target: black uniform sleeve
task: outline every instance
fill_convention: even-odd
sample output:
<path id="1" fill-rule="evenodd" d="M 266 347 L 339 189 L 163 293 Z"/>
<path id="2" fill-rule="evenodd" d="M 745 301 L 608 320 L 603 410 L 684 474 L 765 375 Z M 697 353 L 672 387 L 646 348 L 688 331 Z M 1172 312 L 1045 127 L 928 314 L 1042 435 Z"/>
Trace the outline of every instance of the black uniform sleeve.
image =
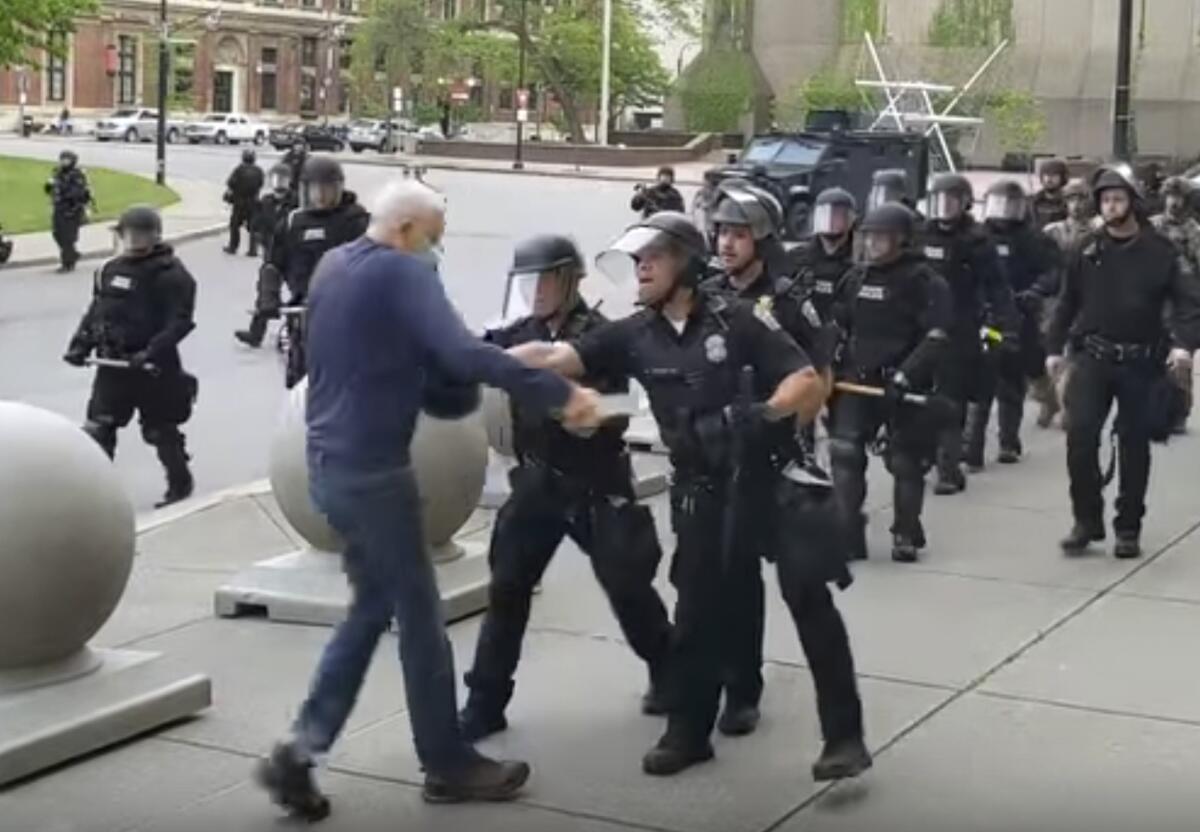
<path id="1" fill-rule="evenodd" d="M 822 322 L 814 304 L 797 281 L 780 299 L 776 306 L 776 312 L 780 323 L 797 344 L 809 357 L 813 365 L 821 372 L 830 366 L 837 338 L 836 329 L 830 324 Z"/>
<path id="2" fill-rule="evenodd" d="M 1020 321 L 1011 285 L 1000 263 L 1000 259 L 994 244 L 981 235 L 972 248 L 971 257 L 971 267 L 977 276 L 983 291 L 985 306 L 984 323 L 1006 333 L 1019 331 Z"/>
<path id="3" fill-rule="evenodd" d="M 507 349 L 513 346 L 517 343 L 517 332 L 525 324 L 525 318 L 511 324 L 495 329 L 486 330 L 483 336 L 483 340 L 503 349 Z"/>
<path id="4" fill-rule="evenodd" d="M 274 239 L 270 247 L 270 264 L 276 268 L 281 274 L 286 274 L 288 258 L 288 253 L 293 247 L 290 239 L 294 213 L 289 213 L 279 222 L 274 231 Z"/>
<path id="5" fill-rule="evenodd" d="M 642 211 L 644 206 L 646 205 L 646 198 L 643 191 L 637 190 L 631 200 L 630 205 L 632 211 Z"/>
<path id="6" fill-rule="evenodd" d="M 601 376 L 616 380 L 629 378 L 635 374 L 631 345 L 638 315 L 619 320 L 606 322 L 588 331 L 570 343 L 578 354 L 584 366 L 586 375 Z"/>
<path id="7" fill-rule="evenodd" d="M 1061 254 L 1057 245 L 1050 236 L 1041 231 L 1034 231 L 1032 235 L 1033 253 L 1033 260 L 1037 274 L 1032 288 L 1046 298 L 1052 298 L 1058 294 L 1061 275 Z"/>
<path id="8" fill-rule="evenodd" d="M 151 360 L 176 347 L 195 327 L 194 319 L 196 286 L 195 280 L 180 261 L 176 261 L 171 268 L 159 276 L 157 289 L 164 314 L 164 327 L 152 337 L 146 350 Z"/>
<path id="9" fill-rule="evenodd" d="M 1054 306 L 1048 329 L 1046 348 L 1049 355 L 1062 355 L 1072 326 L 1081 308 L 1080 286 L 1082 270 L 1082 254 L 1083 246 L 1078 246 L 1068 254 L 1058 297 Z"/>
<path id="10" fill-rule="evenodd" d="M 661 210 L 684 212 L 685 210 L 684 200 L 680 192 L 675 187 L 669 187 L 664 190 L 664 197 L 660 205 Z"/>
<path id="11" fill-rule="evenodd" d="M 94 326 L 97 297 L 99 290 L 102 268 L 95 270 L 93 284 L 93 293 L 92 298 L 71 339 L 69 349 L 74 352 L 90 353 L 97 345 Z"/>
<path id="12" fill-rule="evenodd" d="M 936 377 L 949 346 L 948 334 L 953 318 L 953 300 L 951 291 L 946 280 L 929 268 L 923 276 L 924 297 L 919 319 L 925 332 L 922 339 L 901 365 L 899 369 L 914 386 L 922 388 L 930 386 Z"/>
<path id="13" fill-rule="evenodd" d="M 760 385 L 771 390 L 791 374 L 813 366 L 813 362 L 808 355 L 782 327 L 770 312 L 761 307 L 751 307 L 740 304 L 732 309 L 731 325 L 741 338 L 744 348 L 744 357 L 754 369 Z"/>
<path id="14" fill-rule="evenodd" d="M 1170 330 L 1176 345 L 1190 352 L 1194 352 L 1200 349 L 1200 279 L 1181 263 L 1179 258 L 1173 258 L 1169 285 L 1170 317 Z"/>

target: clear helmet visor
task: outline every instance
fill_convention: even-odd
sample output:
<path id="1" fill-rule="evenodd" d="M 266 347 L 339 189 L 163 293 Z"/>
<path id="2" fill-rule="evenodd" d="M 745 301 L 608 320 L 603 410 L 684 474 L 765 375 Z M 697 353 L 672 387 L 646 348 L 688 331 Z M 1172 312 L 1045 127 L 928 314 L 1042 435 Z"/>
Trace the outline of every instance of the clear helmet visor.
<path id="1" fill-rule="evenodd" d="M 269 174 L 268 178 L 269 186 L 272 190 L 279 191 L 289 189 L 291 182 L 291 178 L 290 171 L 284 170 L 272 170 Z"/>
<path id="2" fill-rule="evenodd" d="M 1025 211 L 1025 204 L 1024 200 L 1012 198 L 1003 194 L 988 194 L 985 201 L 984 216 L 986 220 L 1009 221 L 1017 221 L 1023 219 Z"/>
<path id="3" fill-rule="evenodd" d="M 900 245 L 899 235 L 895 232 L 885 231 L 868 231 L 863 234 L 863 253 L 868 262 L 873 263 L 885 261 L 891 258 L 899 251 Z"/>
<path id="4" fill-rule="evenodd" d="M 132 253 L 148 251 L 154 247 L 159 241 L 159 234 L 153 230 L 145 229 L 126 228 L 118 231 L 118 237 L 122 253 Z"/>
<path id="5" fill-rule="evenodd" d="M 657 229 L 645 227 L 635 227 L 628 230 L 596 258 L 597 269 L 613 284 L 618 287 L 626 287 L 636 284 L 638 279 L 638 265 L 641 258 L 655 251 L 665 251 L 669 246 L 671 239 L 669 235 Z"/>
<path id="6" fill-rule="evenodd" d="M 502 312 L 502 320 L 507 323 L 532 315 L 539 277 L 539 272 L 511 273 L 508 277 Z"/>
<path id="7" fill-rule="evenodd" d="M 901 201 L 903 195 L 899 190 L 886 185 L 874 185 L 868 194 L 867 203 L 868 210 L 872 210 L 888 203 Z"/>
<path id="8" fill-rule="evenodd" d="M 340 203 L 343 191 L 343 185 L 339 183 L 308 182 L 303 184 L 302 193 L 302 207 L 314 209 L 330 209 L 335 207 Z"/>
<path id="9" fill-rule="evenodd" d="M 947 192 L 938 192 L 930 195 L 928 199 L 929 216 L 936 221 L 952 221 L 958 219 L 964 211 L 963 201 L 959 194 Z"/>
<path id="10" fill-rule="evenodd" d="M 819 235 L 840 236 L 848 232 L 852 224 L 852 217 L 850 209 L 846 205 L 823 204 L 815 206 L 812 216 L 812 233 Z"/>

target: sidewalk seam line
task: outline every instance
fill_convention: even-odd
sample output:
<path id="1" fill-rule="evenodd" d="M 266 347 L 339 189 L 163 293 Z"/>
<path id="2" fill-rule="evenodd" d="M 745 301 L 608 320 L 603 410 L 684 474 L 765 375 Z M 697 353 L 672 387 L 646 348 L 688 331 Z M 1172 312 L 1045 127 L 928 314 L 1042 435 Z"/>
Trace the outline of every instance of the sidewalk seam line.
<path id="1" fill-rule="evenodd" d="M 1200 718 L 1192 719 L 1154 714 L 1143 713 L 1063 701 L 992 690 L 978 690 L 977 695 L 988 698 L 1055 708 L 1063 710 L 1113 717 L 1141 720 L 1200 729 Z"/>

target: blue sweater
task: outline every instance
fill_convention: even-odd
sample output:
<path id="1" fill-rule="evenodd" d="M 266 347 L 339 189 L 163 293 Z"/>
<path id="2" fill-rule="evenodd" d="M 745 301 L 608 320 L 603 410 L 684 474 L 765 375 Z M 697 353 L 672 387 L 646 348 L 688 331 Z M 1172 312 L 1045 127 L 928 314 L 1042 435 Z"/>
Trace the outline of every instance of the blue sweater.
<path id="1" fill-rule="evenodd" d="M 521 404 L 546 410 L 564 406 L 569 394 L 569 383 L 551 372 L 531 369 L 471 333 L 447 298 L 438 274 L 426 262 L 363 238 L 329 251 L 317 266 L 309 296 L 307 326 L 308 397 L 307 404 L 308 448 L 336 463 L 357 468 L 379 469 L 409 464 L 409 448 L 422 400 L 425 373 L 435 371 L 462 382 L 479 382 L 507 390 Z"/>

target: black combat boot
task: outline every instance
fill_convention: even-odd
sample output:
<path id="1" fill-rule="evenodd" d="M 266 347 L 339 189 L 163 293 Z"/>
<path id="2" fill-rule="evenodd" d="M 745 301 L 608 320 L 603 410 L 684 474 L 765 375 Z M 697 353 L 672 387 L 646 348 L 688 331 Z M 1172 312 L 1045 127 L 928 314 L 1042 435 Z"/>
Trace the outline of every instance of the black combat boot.
<path id="1" fill-rule="evenodd" d="M 162 508 L 191 497 L 194 490 L 194 480 L 188 465 L 190 457 L 186 452 L 183 435 L 176 433 L 176 435 L 156 445 L 157 454 L 165 469 L 168 487 L 162 499 L 155 504 L 155 508 Z"/>
<path id="2" fill-rule="evenodd" d="M 893 561 L 901 563 L 912 563 L 917 561 L 919 548 L 913 538 L 909 535 L 896 533 L 893 538 L 893 545 L 891 555 Z"/>
<path id="3" fill-rule="evenodd" d="M 756 730 L 761 719 L 761 713 L 759 707 L 755 704 L 737 701 L 727 697 L 725 705 L 717 724 L 718 729 L 723 735 L 731 737 L 744 736 L 751 734 Z"/>
<path id="4" fill-rule="evenodd" d="M 854 739 L 826 742 L 819 758 L 811 767 L 814 780 L 821 782 L 855 777 L 872 767 L 873 760 L 861 737 Z"/>
<path id="5" fill-rule="evenodd" d="M 937 475 L 937 479 L 934 489 L 934 494 L 942 496 L 958 494 L 966 489 L 966 477 L 963 471 L 957 466 L 952 467 L 939 467 Z"/>
<path id="6" fill-rule="evenodd" d="M 1113 553 L 1116 558 L 1121 559 L 1135 559 L 1141 557 L 1142 553 L 1139 540 L 1139 534 L 1131 532 L 1117 532 Z"/>
<path id="7" fill-rule="evenodd" d="M 1061 540 L 1060 545 L 1064 552 L 1070 554 L 1082 552 L 1093 542 L 1103 541 L 1106 535 L 1102 524 L 1087 524 L 1076 522 L 1067 536 Z"/>
<path id="8" fill-rule="evenodd" d="M 643 770 L 646 774 L 656 776 L 671 776 L 699 763 L 711 760 L 714 755 L 713 747 L 707 738 L 699 739 L 690 739 L 675 725 L 669 725 L 667 731 L 655 746 L 644 755 L 642 763 Z"/>
<path id="9" fill-rule="evenodd" d="M 426 773 L 423 792 L 425 802 L 439 804 L 473 801 L 498 802 L 516 799 L 531 774 L 531 768 L 527 763 L 518 761 L 496 761 L 476 753 L 468 763 L 452 771 Z"/>
<path id="10" fill-rule="evenodd" d="M 1020 461 L 1022 454 L 1022 449 L 1020 443 L 1016 442 L 1015 444 L 1008 444 L 1001 447 L 998 456 L 998 462 L 1002 464 L 1014 464 Z"/>
<path id="11" fill-rule="evenodd" d="M 968 406 L 963 438 L 963 459 L 965 464 L 970 472 L 978 472 L 983 470 L 988 412 L 981 405 L 972 404 Z"/>
<path id="12" fill-rule="evenodd" d="M 507 730 L 508 724 L 503 710 L 490 707 L 476 701 L 470 701 L 459 713 L 459 721 L 460 733 L 465 741 L 474 743 L 494 734 Z"/>
<path id="13" fill-rule="evenodd" d="M 866 536 L 866 517 L 860 516 L 850 521 L 845 532 L 846 536 L 847 558 L 852 561 L 867 560 L 869 555 Z"/>
<path id="14" fill-rule="evenodd" d="M 320 821 L 330 814 L 330 802 L 317 788 L 312 775 L 313 762 L 299 753 L 291 743 L 278 743 L 271 753 L 257 764 L 255 778 L 259 785 L 268 792 L 273 802 L 287 810 L 290 815 L 308 822 Z"/>
<path id="15" fill-rule="evenodd" d="M 249 327 L 244 330 L 239 330 L 234 333 L 236 339 L 247 346 L 254 348 L 259 348 L 265 336 L 267 326 L 268 316 L 256 313 L 252 317 Z"/>
<path id="16" fill-rule="evenodd" d="M 653 716 L 661 716 L 668 713 L 669 705 L 665 675 L 662 670 L 652 668 L 650 672 L 650 678 L 648 687 L 641 700 L 641 710 L 644 715 Z"/>

